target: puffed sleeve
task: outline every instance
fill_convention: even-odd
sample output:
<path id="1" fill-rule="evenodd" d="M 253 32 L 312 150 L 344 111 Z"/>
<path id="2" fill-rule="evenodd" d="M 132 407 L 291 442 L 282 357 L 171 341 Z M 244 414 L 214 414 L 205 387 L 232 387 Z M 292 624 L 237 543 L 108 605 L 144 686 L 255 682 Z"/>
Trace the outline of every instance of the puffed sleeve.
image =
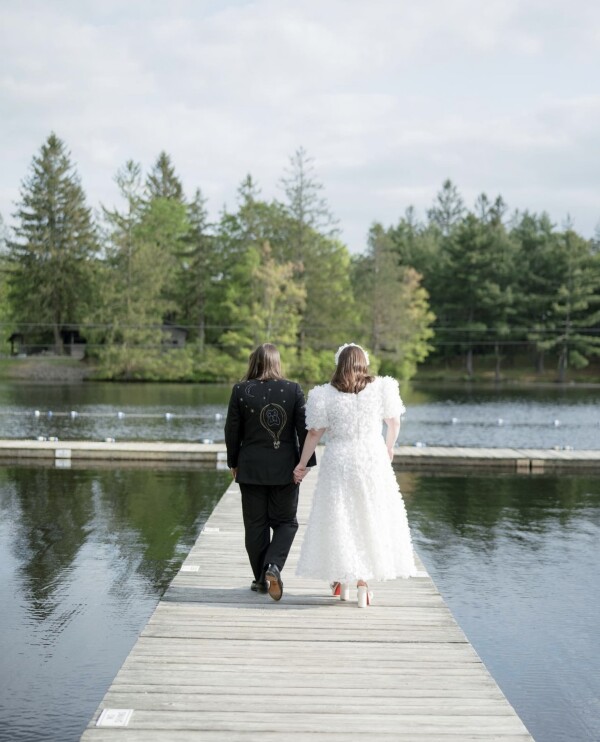
<path id="1" fill-rule="evenodd" d="M 325 396 L 326 388 L 323 386 L 317 386 L 310 391 L 308 397 L 306 405 L 306 429 L 322 429 L 328 427 L 327 413 Z"/>
<path id="2" fill-rule="evenodd" d="M 389 375 L 381 378 L 382 392 L 382 415 L 383 419 L 399 417 L 405 413 L 406 409 L 400 396 L 398 381 Z"/>

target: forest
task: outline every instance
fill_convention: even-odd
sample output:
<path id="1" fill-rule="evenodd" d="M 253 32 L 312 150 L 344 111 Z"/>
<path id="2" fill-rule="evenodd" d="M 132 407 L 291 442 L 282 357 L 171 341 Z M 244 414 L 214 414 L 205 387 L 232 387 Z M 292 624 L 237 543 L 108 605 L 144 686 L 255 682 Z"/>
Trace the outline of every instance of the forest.
<path id="1" fill-rule="evenodd" d="M 95 378 L 122 380 L 222 381 L 240 378 L 251 349 L 265 340 L 278 344 L 288 377 L 320 382 L 332 373 L 332 353 L 341 342 L 356 341 L 370 349 L 374 370 L 408 380 L 423 368 L 459 368 L 466 379 L 475 377 L 479 367 L 489 368 L 498 381 L 506 368 L 522 364 L 540 376 L 551 368 L 558 381 L 568 380 L 570 371 L 583 369 L 600 354 L 600 232 L 591 240 L 578 234 L 568 219 L 558 228 L 545 213 L 510 211 L 501 196 L 480 195 L 469 209 L 455 184 L 445 180 L 422 221 L 412 206 L 404 207 L 395 225 L 372 222 L 361 253 L 352 255 L 341 239 L 339 225 L 329 207 L 312 160 L 301 147 L 290 158 L 280 182 L 281 199 L 265 200 L 251 174 L 240 182 L 235 207 L 212 221 L 201 188 L 187 195 L 170 156 L 163 150 L 146 173 L 138 162 L 127 161 L 114 176 L 121 197 L 117 208 L 91 208 L 66 144 L 52 132 L 32 160 L 10 222 L 0 221 L 0 322 L 6 339 L 18 340 L 18 352 L 66 354 L 85 340 L 85 360 L 93 366 Z"/>

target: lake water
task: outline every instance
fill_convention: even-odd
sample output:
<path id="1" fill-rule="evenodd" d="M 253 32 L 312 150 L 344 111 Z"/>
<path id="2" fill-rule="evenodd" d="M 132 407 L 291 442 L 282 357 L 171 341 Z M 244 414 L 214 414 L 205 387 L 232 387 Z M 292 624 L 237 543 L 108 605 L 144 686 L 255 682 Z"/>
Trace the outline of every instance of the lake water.
<path id="1" fill-rule="evenodd" d="M 227 472 L 171 470 L 66 470 L 0 468 L 0 658 L 0 741 L 76 741 L 228 482 Z M 438 477 L 402 471 L 398 476 L 405 496 L 415 544 L 423 560 L 464 631 L 538 742 L 590 742 L 600 739 L 600 644 L 598 636 L 600 605 L 600 483 L 599 477 L 475 476 Z"/>
<path id="2" fill-rule="evenodd" d="M 0 700 L 0 738 L 1 742 L 77 741 L 161 596 L 181 564 L 230 479 L 228 472 L 198 471 L 75 470 L 0 468 Z"/>
<path id="3" fill-rule="evenodd" d="M 537 742 L 598 742 L 600 736 L 600 477 L 540 476 L 480 476 L 435 477 L 401 473 L 400 477 L 418 552 L 454 616 Z"/>
<path id="4" fill-rule="evenodd" d="M 173 440 L 182 441 L 223 440 L 223 426 L 230 389 L 229 385 L 87 383 L 67 385 L 5 383 L 0 384 L 0 438 L 19 438 L 56 437 L 60 439 Z M 573 448 L 578 449 L 600 448 L 600 388 L 584 389 L 577 387 L 482 387 L 464 385 L 403 385 L 402 394 L 408 409 L 403 421 L 400 442 L 408 444 L 508 447 Z"/>

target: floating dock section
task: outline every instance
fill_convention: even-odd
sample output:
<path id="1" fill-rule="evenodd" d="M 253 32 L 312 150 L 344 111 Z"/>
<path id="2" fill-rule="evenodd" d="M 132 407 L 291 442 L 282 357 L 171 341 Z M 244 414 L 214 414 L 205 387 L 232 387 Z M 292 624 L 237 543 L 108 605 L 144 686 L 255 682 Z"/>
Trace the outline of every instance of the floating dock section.
<path id="1" fill-rule="evenodd" d="M 33 465 L 55 464 L 59 467 L 100 465 L 104 462 L 118 462 L 124 465 L 197 466 L 226 467 L 226 454 L 224 444 L 157 442 L 117 442 L 0 440 L 0 461 Z M 563 450 L 545 449 L 434 447 L 399 446 L 395 450 L 394 466 L 398 468 L 440 470 L 493 469 L 526 474 L 535 473 L 571 471 L 600 471 L 600 450 Z"/>

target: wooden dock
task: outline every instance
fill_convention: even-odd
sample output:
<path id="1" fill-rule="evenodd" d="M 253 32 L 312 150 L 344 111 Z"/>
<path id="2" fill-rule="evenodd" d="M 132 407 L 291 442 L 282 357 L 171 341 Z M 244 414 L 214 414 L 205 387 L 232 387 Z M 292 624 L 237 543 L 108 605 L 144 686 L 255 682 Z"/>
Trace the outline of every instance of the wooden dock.
<path id="1" fill-rule="evenodd" d="M 0 440 L 0 462 L 5 463 L 75 467 L 101 466 L 111 462 L 127 466 L 226 466 L 226 452 L 224 443 L 213 443 L 121 441 L 58 441 Z M 434 446 L 427 447 L 400 446 L 395 449 L 394 465 L 399 468 L 445 470 L 492 469 L 525 474 L 532 473 L 557 472 L 600 471 L 600 450 L 568 450 Z"/>
<path id="2" fill-rule="evenodd" d="M 327 585 L 293 576 L 316 478 L 313 471 L 301 486 L 300 528 L 283 575 L 285 590 L 280 604 L 250 591 L 251 574 L 245 553 L 239 491 L 234 483 L 227 490 L 122 667 L 81 739 L 86 742 L 171 742 L 330 741 L 387 740 L 401 742 L 526 742 L 531 736 L 456 623 L 419 559 L 419 577 L 375 584 L 375 605 L 363 610 L 330 596 Z M 103 709 L 132 711 L 126 727 L 95 726 Z"/>

